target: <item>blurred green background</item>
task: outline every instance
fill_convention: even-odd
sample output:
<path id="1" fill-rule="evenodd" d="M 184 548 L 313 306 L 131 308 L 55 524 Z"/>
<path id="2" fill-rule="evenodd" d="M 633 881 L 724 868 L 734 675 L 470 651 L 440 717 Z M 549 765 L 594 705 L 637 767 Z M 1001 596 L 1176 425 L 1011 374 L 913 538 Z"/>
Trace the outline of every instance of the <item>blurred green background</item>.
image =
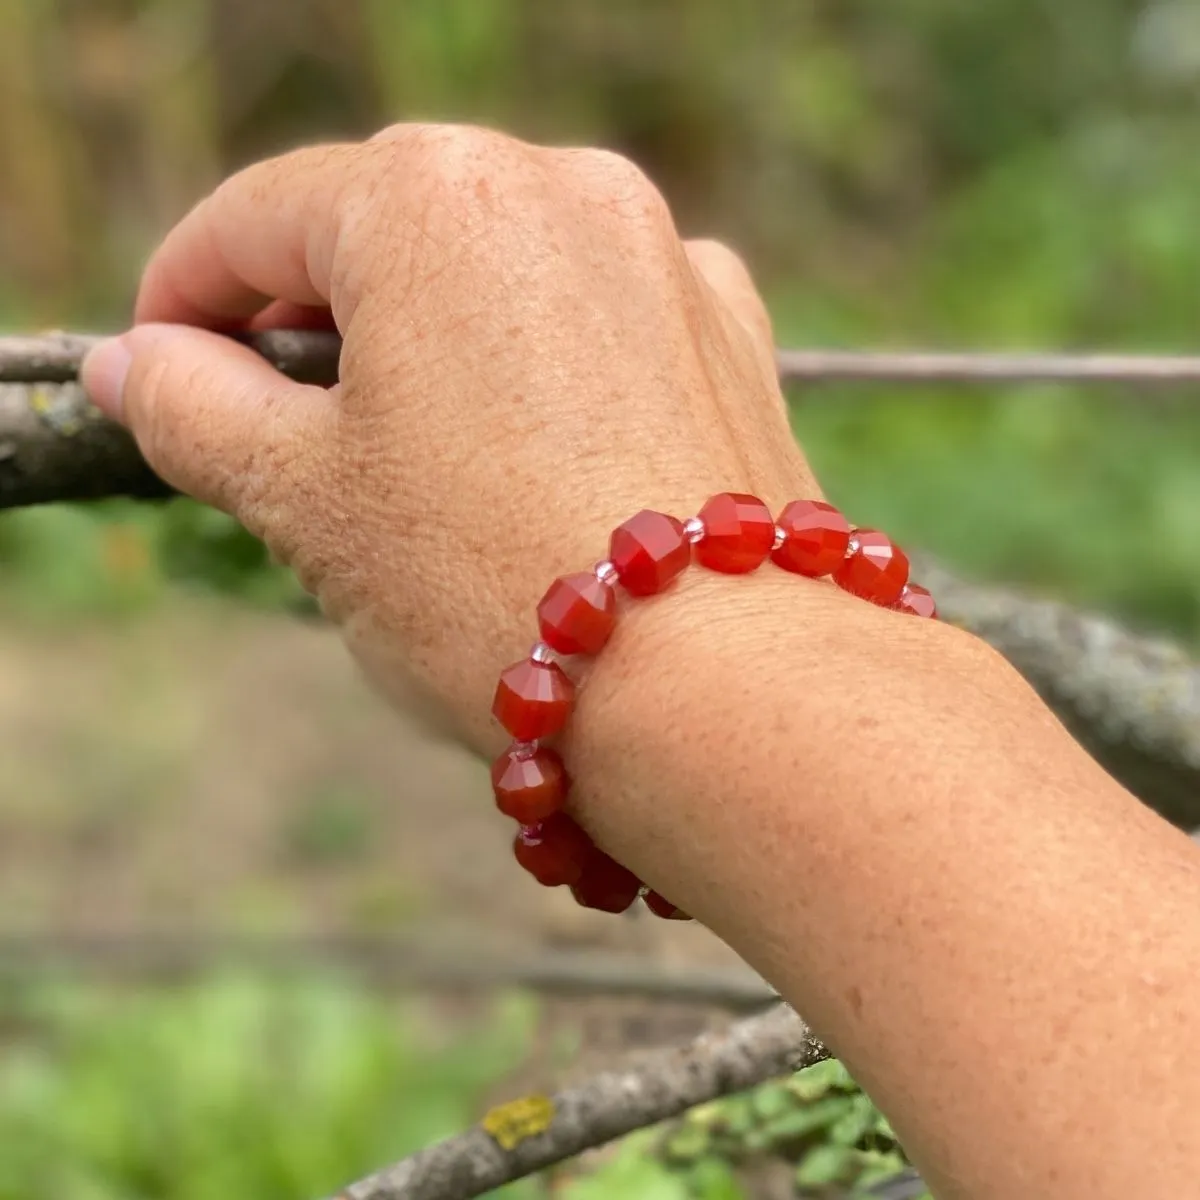
<path id="1" fill-rule="evenodd" d="M 1200 17 L 1194 0 L 1014 0 L 995 6 L 926 0 L 747 0 L 0 0 L 0 325 L 116 329 L 126 318 L 142 258 L 169 224 L 230 169 L 303 141 L 366 134 L 395 119 L 477 120 L 546 142 L 606 144 L 635 158 L 666 192 L 687 235 L 716 235 L 740 248 L 762 282 L 783 345 L 1179 350 L 1191 347 L 1200 316 Z M 0 518 L 0 701 L 8 766 L 0 802 L 0 893 L 12 923 L 44 929 L 80 921 L 98 893 L 104 919 L 137 928 L 152 918 L 304 925 L 332 905 L 341 927 L 394 926 L 457 899 L 466 914 L 478 900 L 456 867 L 430 881 L 395 862 L 421 835 L 393 803 L 397 761 L 368 747 L 363 728 L 386 736 L 387 720 L 340 674 L 320 632 L 284 629 L 296 589 L 249 538 L 220 516 L 183 503 L 16 511 Z M 1030 585 L 1194 642 L 1200 633 L 1200 394 L 1033 387 L 998 391 L 825 387 L 793 395 L 794 421 L 835 502 L 975 576 Z M 141 1033 L 105 993 L 19 999 L 39 1015 L 14 1021 L 13 1055 L 0 1061 L 0 1200 L 53 1188 L 65 1200 L 252 1194 L 263 1199 L 311 1196 L 428 1136 L 434 1127 L 402 1063 L 417 1026 L 376 998 L 331 992 L 314 978 L 313 1021 L 349 1004 L 333 1052 L 317 1033 L 291 1069 L 321 1083 L 283 1118 L 250 1082 L 218 1078 L 223 1044 L 246 1035 L 246 1009 L 281 1002 L 251 990 L 143 998 L 163 1025 L 153 1122 L 139 1119 Z M 446 1129 L 477 1115 L 477 1089 L 504 1070 L 496 1054 L 450 1049 L 440 1062 Z M 674 1197 L 684 1185 L 616 1159 L 604 1195 Z M 170 1031 L 198 1021 L 214 1059 L 176 1069 Z M 182 867 L 170 829 L 186 828 L 205 869 Z M 186 1148 L 188 1171 L 171 1173 L 156 1156 L 164 1144 Z M 393 1066 L 347 1083 L 352 1063 L 376 1057 Z M 262 691 L 253 713 L 227 719 L 254 685 Z M 709 1195 L 742 1194 L 716 1167 Z M 507 1053 L 519 1060 L 518 1036 L 498 1017 Z M 224 1087 L 226 1109 L 195 1096 Z M 179 1036 L 178 1055 L 197 1054 L 195 1038 Z"/>

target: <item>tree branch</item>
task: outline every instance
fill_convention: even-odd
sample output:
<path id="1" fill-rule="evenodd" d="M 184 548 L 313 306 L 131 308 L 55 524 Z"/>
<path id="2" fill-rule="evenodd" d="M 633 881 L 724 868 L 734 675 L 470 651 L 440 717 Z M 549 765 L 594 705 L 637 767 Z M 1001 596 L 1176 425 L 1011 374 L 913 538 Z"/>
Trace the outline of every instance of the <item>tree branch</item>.
<path id="1" fill-rule="evenodd" d="M 63 383 L 77 381 L 80 364 L 87 352 L 100 340 L 99 336 L 53 332 L 42 335 L 0 337 L 0 383 Z M 235 335 L 235 339 L 252 347 L 280 371 L 301 382 L 330 386 L 337 382 L 340 340 L 336 334 L 318 331 L 278 330 L 257 334 Z"/>
<path id="2" fill-rule="evenodd" d="M 622 1069 L 602 1073 L 582 1085 L 551 1096 L 554 1116 L 546 1130 L 505 1150 L 481 1125 L 426 1149 L 345 1189 L 336 1200 L 467 1200 L 635 1131 L 671 1118 L 694 1106 L 807 1067 L 828 1057 L 827 1051 L 793 1011 L 781 1004 L 760 1015 L 744 1019 L 719 1032 L 704 1034 L 685 1046 L 651 1051 Z"/>

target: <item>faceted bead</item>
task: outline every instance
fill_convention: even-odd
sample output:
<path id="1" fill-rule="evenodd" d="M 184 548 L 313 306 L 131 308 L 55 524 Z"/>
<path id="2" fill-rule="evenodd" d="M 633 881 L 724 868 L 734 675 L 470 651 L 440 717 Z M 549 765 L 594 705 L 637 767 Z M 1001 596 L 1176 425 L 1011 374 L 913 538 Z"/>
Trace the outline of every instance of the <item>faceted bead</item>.
<path id="1" fill-rule="evenodd" d="M 616 567 L 621 584 L 633 595 L 643 596 L 662 591 L 690 562 L 692 549 L 686 538 L 682 524 L 674 517 L 650 510 L 642 510 L 618 527 L 611 536 L 609 557 Z"/>
<path id="2" fill-rule="evenodd" d="M 581 906 L 612 913 L 621 913 L 628 909 L 638 898 L 641 886 L 636 876 L 603 852 L 596 850 L 586 863 L 580 878 L 571 888 L 574 898 Z"/>
<path id="3" fill-rule="evenodd" d="M 550 647 L 563 654 L 597 654 L 603 647 L 614 629 L 616 618 L 616 597 L 613 589 L 590 572 L 562 576 L 554 581 L 539 604 L 537 610 L 541 636 Z"/>
<path id="4" fill-rule="evenodd" d="M 661 918 L 666 919 L 686 921 L 692 918 L 656 892 L 651 890 L 644 895 L 643 900 L 647 908 L 655 915 Z"/>
<path id="5" fill-rule="evenodd" d="M 520 829 L 513 843 L 514 856 L 519 864 L 544 886 L 551 887 L 575 885 L 581 878 L 585 865 L 600 853 L 583 829 L 564 813 L 556 813 L 540 823 Z"/>
<path id="6" fill-rule="evenodd" d="M 500 812 L 526 826 L 534 825 L 562 809 L 570 782 L 561 760 L 553 750 L 541 747 L 530 753 L 523 748 L 513 747 L 495 761 L 490 773 L 497 806 Z"/>
<path id="7" fill-rule="evenodd" d="M 833 574 L 834 581 L 845 590 L 881 606 L 890 607 L 899 600 L 908 577 L 909 563 L 906 555 L 883 533 L 869 529 L 860 529 L 854 534 L 859 546 Z"/>
<path id="8" fill-rule="evenodd" d="M 835 571 L 845 558 L 852 526 L 838 510 L 824 501 L 798 500 L 787 505 L 780 515 L 778 523 L 785 536 L 783 542 L 773 551 L 773 561 L 784 569 L 810 577 L 822 577 Z"/>
<path id="9" fill-rule="evenodd" d="M 775 534 L 774 522 L 769 510 L 761 500 L 746 494 L 724 493 L 711 497 L 698 514 L 706 531 L 693 552 L 697 561 L 709 569 L 732 574 L 747 573 L 757 568 L 770 554 Z"/>
<path id="10" fill-rule="evenodd" d="M 561 730 L 568 718 L 574 698 L 574 684 L 556 663 L 540 663 L 526 659 L 510 666 L 501 674 L 493 702 L 493 713 L 508 732 L 519 741 L 531 741 L 546 737 Z"/>
<path id="11" fill-rule="evenodd" d="M 927 589 L 915 583 L 908 583 L 895 607 L 899 610 L 921 617 L 937 619 L 937 608 L 933 597 Z"/>

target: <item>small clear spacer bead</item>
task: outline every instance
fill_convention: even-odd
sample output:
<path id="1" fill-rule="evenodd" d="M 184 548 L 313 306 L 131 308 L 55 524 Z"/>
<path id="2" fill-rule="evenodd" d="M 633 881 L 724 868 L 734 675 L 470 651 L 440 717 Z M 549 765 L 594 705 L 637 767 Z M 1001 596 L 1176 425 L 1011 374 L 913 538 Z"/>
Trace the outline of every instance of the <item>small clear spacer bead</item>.
<path id="1" fill-rule="evenodd" d="M 845 555 L 845 558 L 849 558 L 858 553 L 862 545 L 856 535 L 852 535 L 849 539 Z"/>
<path id="2" fill-rule="evenodd" d="M 535 643 L 531 650 L 530 655 L 531 660 L 535 662 L 545 664 L 553 661 L 553 652 L 550 647 L 543 642 L 540 641 Z"/>
<path id="3" fill-rule="evenodd" d="M 696 515 L 687 519 L 684 523 L 683 528 L 684 534 L 690 544 L 696 544 L 704 538 L 705 534 L 705 527 L 701 518 Z"/>
<path id="4" fill-rule="evenodd" d="M 774 537 L 772 549 L 777 550 L 783 545 L 786 539 L 786 534 L 782 526 L 776 525 L 774 529 Z"/>
<path id="5" fill-rule="evenodd" d="M 537 753 L 539 746 L 538 740 L 523 742 L 515 742 L 511 747 L 511 753 L 515 757 L 522 760 L 531 758 Z"/>
<path id="6" fill-rule="evenodd" d="M 596 564 L 594 571 L 595 576 L 599 582 L 607 584 L 614 585 L 618 582 L 618 571 L 614 564 L 607 559 Z"/>

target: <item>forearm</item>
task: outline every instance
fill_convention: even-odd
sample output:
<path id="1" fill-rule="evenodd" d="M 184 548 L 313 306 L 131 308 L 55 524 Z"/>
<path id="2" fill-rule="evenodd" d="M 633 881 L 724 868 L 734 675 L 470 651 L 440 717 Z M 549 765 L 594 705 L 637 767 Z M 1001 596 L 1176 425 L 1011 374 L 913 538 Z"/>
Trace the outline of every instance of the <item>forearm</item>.
<path id="1" fill-rule="evenodd" d="M 579 774 L 583 818 L 608 849 L 725 938 L 780 988 L 832 1044 L 897 1125 L 908 1147 L 946 1196 L 1183 1194 L 1200 1155 L 1200 1077 L 1183 1063 L 1200 1034 L 1200 857 L 1191 845 L 1117 786 L 1080 750 L 1023 682 L 985 646 L 946 626 L 882 612 L 829 588 L 766 572 L 739 581 L 697 575 L 627 619 L 583 691 L 571 754 Z"/>

